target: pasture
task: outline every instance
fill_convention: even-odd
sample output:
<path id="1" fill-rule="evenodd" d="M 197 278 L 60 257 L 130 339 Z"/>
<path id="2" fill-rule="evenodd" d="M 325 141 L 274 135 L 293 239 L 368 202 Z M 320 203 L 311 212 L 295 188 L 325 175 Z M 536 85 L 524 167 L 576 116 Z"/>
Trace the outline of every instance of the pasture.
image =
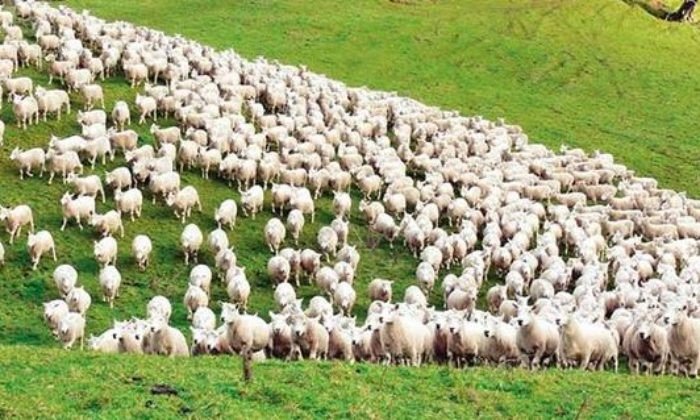
<path id="1" fill-rule="evenodd" d="M 188 2 L 69 0 L 69 7 L 90 9 L 99 18 L 123 20 L 191 38 L 220 49 L 233 48 L 248 59 L 259 55 L 285 63 L 307 65 L 310 70 L 353 85 L 392 91 L 444 108 L 521 125 L 532 143 L 542 143 L 557 151 L 561 144 L 607 152 L 641 176 L 655 177 L 662 186 L 700 196 L 693 94 L 699 76 L 690 70 L 697 57 L 697 30 L 691 25 L 668 25 L 621 1 L 482 2 L 478 1 L 412 2 L 355 1 L 342 5 L 319 1 L 192 1 Z M 23 237 L 10 247 L 3 232 L 7 264 L 0 269 L 0 371 L 0 397 L 0 415 L 62 416 L 75 411 L 87 416 L 143 415 L 148 416 L 215 416 L 230 413 L 279 417 L 405 417 L 421 411 L 426 416 L 527 416 L 660 417 L 698 414 L 692 400 L 698 382 L 674 377 L 650 377 L 552 370 L 534 373 L 526 370 L 482 367 L 459 370 L 430 366 L 417 369 L 359 364 L 268 361 L 254 366 L 255 381 L 242 383 L 239 358 L 208 357 L 179 360 L 133 355 L 108 356 L 79 351 L 63 352 L 43 323 L 41 303 L 58 297 L 51 275 L 56 265 L 47 258 L 32 272 Z M 62 121 L 51 119 L 25 131 L 16 128 L 11 105 L 3 105 L 0 116 L 7 125 L 4 145 L 0 150 L 0 205 L 30 204 L 38 229 L 49 229 L 57 240 L 58 263 L 73 263 L 93 300 L 86 331 L 95 335 L 110 327 L 113 320 L 145 315 L 145 305 L 154 294 L 162 294 L 173 302 L 172 324 L 190 336 L 183 299 L 188 273 L 178 243 L 183 226 L 162 202 L 153 205 L 147 195 L 142 218 L 125 223 L 126 235 L 118 240 L 122 290 L 113 310 L 101 301 L 92 246 L 98 235 L 89 227 L 81 232 L 73 223 L 62 233 L 59 198 L 69 187 L 59 181 L 47 186 L 45 177 L 20 181 L 8 154 L 15 147 L 45 147 L 51 134 L 63 137 L 81 131 L 74 114 L 84 104 L 78 94 L 71 95 L 74 112 Z M 360 250 L 361 260 L 355 283 L 359 298 L 354 311 L 362 322 L 370 304 L 365 288 L 374 277 L 395 279 L 394 297 L 414 282 L 416 262 L 399 239 L 394 249 L 371 232 L 357 208 L 361 194 L 354 188 L 349 241 Z M 254 220 L 239 213 L 237 225 L 228 235 L 253 289 L 248 311 L 266 316 L 275 304 L 265 266 L 270 255 L 261 232 L 271 216 L 269 192 L 263 210 Z M 241 200 L 239 192 L 221 180 L 203 181 L 197 168 L 182 173 L 182 184 L 198 188 L 204 210 L 190 218 L 206 234 L 215 228 L 214 210 L 223 199 Z M 140 144 L 153 144 L 148 124 L 136 124 L 133 90 L 120 74 L 102 82 L 108 111 L 116 100 L 128 100 Z M 316 222 L 306 221 L 299 248 L 315 247 L 317 229 L 333 220 L 330 193 L 318 200 Z M 154 242 L 151 266 L 144 273 L 137 270 L 128 247 L 134 235 L 148 233 Z M 479 293 L 478 308 L 485 309 L 485 291 L 504 280 L 492 270 Z M 178 396 L 152 396 L 149 388 L 162 382 L 177 388 Z M 49 85 L 45 70 L 22 69 L 16 74 L 30 76 L 36 84 Z M 122 156 L 87 173 L 101 174 L 125 163 Z M 319 292 L 317 287 L 304 283 L 296 292 L 307 301 Z M 228 300 L 225 289 L 215 281 L 211 302 Z M 438 289 L 428 297 L 432 306 L 444 305 Z M 106 204 L 98 203 L 98 214 L 115 207 L 110 193 Z M 199 261 L 214 266 L 214 255 L 205 249 Z M 93 384 L 100 379 L 112 392 L 108 396 Z M 158 120 L 160 126 L 175 125 L 175 119 Z M 48 388 L 64 390 L 39 398 Z"/>

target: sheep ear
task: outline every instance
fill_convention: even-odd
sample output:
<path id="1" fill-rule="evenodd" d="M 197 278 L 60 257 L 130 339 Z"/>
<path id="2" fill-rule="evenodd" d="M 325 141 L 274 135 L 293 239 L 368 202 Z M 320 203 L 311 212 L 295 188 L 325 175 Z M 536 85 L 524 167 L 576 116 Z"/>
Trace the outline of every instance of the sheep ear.
<path id="1" fill-rule="evenodd" d="M 196 328 L 192 326 L 189 327 L 191 332 L 194 333 L 197 331 L 197 328 Z"/>

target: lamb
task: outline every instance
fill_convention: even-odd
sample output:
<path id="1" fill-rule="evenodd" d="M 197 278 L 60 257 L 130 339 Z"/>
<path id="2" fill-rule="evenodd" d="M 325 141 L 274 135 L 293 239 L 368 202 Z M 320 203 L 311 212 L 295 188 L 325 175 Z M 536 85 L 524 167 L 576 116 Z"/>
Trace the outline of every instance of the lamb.
<path id="1" fill-rule="evenodd" d="M 128 64 L 123 66 L 126 79 L 130 82 L 131 88 L 133 88 L 140 84 L 145 83 L 148 79 L 148 70 L 147 66 L 141 63 L 137 63 L 135 64 Z"/>
<path id="2" fill-rule="evenodd" d="M 203 264 L 194 266 L 190 273 L 189 280 L 189 284 L 200 287 L 203 291 L 204 290 L 209 296 L 211 287 L 211 283 L 213 275 L 211 270 L 208 266 Z"/>
<path id="3" fill-rule="evenodd" d="M 78 278 L 78 274 L 76 270 L 72 266 L 67 264 L 64 264 L 59 266 L 54 270 L 53 275 L 53 279 L 59 292 L 61 296 L 65 298 L 72 289 L 76 286 Z"/>
<path id="4" fill-rule="evenodd" d="M 591 363 L 599 370 L 602 370 L 606 363 L 612 360 L 614 364 L 614 369 L 617 373 L 618 361 L 618 351 L 616 334 L 602 324 L 593 324 L 580 321 L 571 315 L 567 319 L 562 322 L 559 356 L 560 364 L 569 363 L 573 360 L 580 361 L 579 367 L 583 370 L 587 369 Z"/>
<path id="5" fill-rule="evenodd" d="M 647 374 L 654 372 L 664 373 L 666 368 L 670 350 L 669 348 L 668 333 L 666 329 L 647 320 L 639 318 L 635 324 L 629 326 L 623 338 L 622 347 L 628 359 L 630 371 L 636 374 L 640 374 L 640 366 L 646 369 Z"/>
<path id="6" fill-rule="evenodd" d="M 314 276 L 319 269 L 321 265 L 321 255 L 313 250 L 309 249 L 304 249 L 301 253 L 300 257 L 301 259 L 301 266 L 304 272 L 308 277 L 310 282 L 312 277 Z"/>
<path id="7" fill-rule="evenodd" d="M 0 206 L 0 221 L 4 221 L 6 230 L 10 235 L 10 244 L 12 245 L 15 238 L 19 237 L 24 226 L 29 226 L 29 233 L 34 233 L 34 221 L 32 209 L 27 205 L 19 205 L 13 208 L 7 208 Z"/>
<path id="8" fill-rule="evenodd" d="M 226 224 L 231 231 L 235 225 L 237 214 L 237 206 L 235 201 L 231 199 L 227 199 L 222 202 L 217 209 L 214 216 L 216 222 L 219 229 L 221 229 Z"/>
<path id="9" fill-rule="evenodd" d="M 106 131 L 113 150 L 121 150 L 122 152 L 134 150 L 137 146 L 138 140 L 138 135 L 134 130 L 116 131 L 113 127 Z"/>
<path id="10" fill-rule="evenodd" d="M 321 251 L 324 254 L 327 261 L 330 261 L 330 256 L 335 257 L 337 252 L 338 242 L 338 236 L 336 232 L 331 228 L 327 226 L 323 226 L 319 231 L 317 238 L 317 242 Z"/>
<path id="11" fill-rule="evenodd" d="M 392 296 L 392 287 L 393 281 L 377 278 L 376 278 L 370 282 L 368 286 L 368 292 L 370 301 L 374 301 L 391 302 Z"/>
<path id="12" fill-rule="evenodd" d="M 273 297 L 275 302 L 278 309 L 283 311 L 288 305 L 292 305 L 296 303 L 296 294 L 294 289 L 292 285 L 287 282 L 281 282 L 276 286 Z"/>
<path id="13" fill-rule="evenodd" d="M 264 193 L 262 187 L 255 185 L 242 193 L 241 202 L 242 207 L 244 215 L 248 216 L 250 212 L 254 220 L 256 213 L 262 210 L 264 198 Z"/>
<path id="14" fill-rule="evenodd" d="M 63 300 L 58 299 L 43 303 L 44 311 L 44 319 L 51 331 L 54 336 L 58 338 L 58 330 L 61 319 L 66 316 L 69 312 L 69 308 L 67 303 Z"/>
<path id="15" fill-rule="evenodd" d="M 520 359 L 520 353 L 518 349 L 516 337 L 517 333 L 515 327 L 508 323 L 496 318 L 489 318 L 484 329 L 484 335 L 486 339 L 485 347 L 486 351 L 485 356 L 491 361 L 500 365 L 508 364 L 515 365 Z"/>
<path id="16" fill-rule="evenodd" d="M 267 264 L 267 272 L 273 284 L 277 284 L 285 282 L 288 282 L 291 274 L 291 267 L 289 261 L 285 258 L 278 255 L 270 258 Z"/>
<path id="17" fill-rule="evenodd" d="M 87 291 L 85 290 L 83 286 L 79 286 L 73 288 L 68 294 L 65 299 L 71 311 L 78 313 L 85 318 L 87 311 L 91 305 L 91 298 Z"/>
<path id="18" fill-rule="evenodd" d="M 106 115 L 105 111 L 100 109 L 101 110 L 88 111 L 84 112 L 79 110 L 78 113 L 77 122 L 83 126 L 89 126 L 97 124 L 106 125 Z"/>
<path id="19" fill-rule="evenodd" d="M 63 217 L 63 222 L 61 227 L 61 231 L 64 231 L 69 218 L 74 218 L 82 231 L 83 228 L 81 219 L 85 219 L 89 220 L 95 212 L 95 201 L 94 197 L 88 196 L 79 196 L 73 199 L 70 193 L 66 192 L 63 196 L 60 201 L 62 207 Z"/>
<path id="20" fill-rule="evenodd" d="M 79 69 L 73 68 L 66 71 L 64 80 L 69 92 L 76 91 L 80 90 L 83 86 L 90 84 L 94 80 L 92 73 L 87 69 Z"/>
<path id="21" fill-rule="evenodd" d="M 131 125 L 130 112 L 127 102 L 121 101 L 117 101 L 114 106 L 112 110 L 111 116 L 112 122 L 117 129 L 118 130 L 123 131 L 126 125 Z"/>
<path id="22" fill-rule="evenodd" d="M 120 212 L 113 210 L 111 210 L 103 215 L 93 214 L 89 221 L 89 224 L 94 227 L 102 237 L 108 236 L 119 232 L 121 237 L 124 238 L 124 229 Z"/>
<path id="23" fill-rule="evenodd" d="M 191 216 L 191 210 L 196 205 L 200 213 L 203 211 L 197 190 L 191 186 L 187 186 L 176 193 L 170 192 L 167 196 L 165 201 L 168 206 L 172 208 L 176 217 L 180 218 L 182 223 L 186 223 L 187 218 Z"/>
<path id="24" fill-rule="evenodd" d="M 190 283 L 184 297 L 183 302 L 187 309 L 188 314 L 187 319 L 191 320 L 194 312 L 200 307 L 207 307 L 209 304 L 209 297 L 206 291 L 200 287 L 196 285 Z"/>
<path id="25" fill-rule="evenodd" d="M 9 98 L 18 95 L 32 95 L 33 91 L 33 82 L 31 78 L 27 77 L 18 77 L 16 78 L 8 78 L 3 81 L 3 86 Z"/>
<path id="26" fill-rule="evenodd" d="M 255 315 L 240 314 L 237 307 L 229 303 L 222 303 L 222 310 L 221 317 L 226 327 L 226 334 L 227 340 L 233 350 L 237 352 L 247 359 L 252 359 L 254 353 L 261 351 L 269 346 L 271 339 L 271 333 L 270 326 L 263 320 L 259 317 Z"/>
<path id="27" fill-rule="evenodd" d="M 152 251 L 152 243 L 149 237 L 145 235 L 137 235 L 132 242 L 132 253 L 137 264 L 139 268 L 139 270 L 144 271 L 148 267 L 150 259 L 150 254 Z"/>
<path id="28" fill-rule="evenodd" d="M 521 354 L 521 358 L 523 365 L 527 365 L 531 369 L 536 369 L 547 360 L 550 362 L 557 362 L 560 342 L 559 333 L 555 325 L 537 315 L 522 311 L 515 320 L 519 328 L 516 334 L 516 343 Z"/>
<path id="29" fill-rule="evenodd" d="M 114 266 L 108 265 L 100 269 L 98 278 L 103 294 L 103 301 L 108 302 L 110 309 L 113 308 L 115 298 L 119 296 L 119 288 L 121 284 L 121 275 L 117 269 Z"/>
<path id="30" fill-rule="evenodd" d="M 272 218 L 267 222 L 265 226 L 264 231 L 265 240 L 271 252 L 277 255 L 281 246 L 285 239 L 286 234 L 286 230 L 284 224 L 277 218 Z"/>
<path id="31" fill-rule="evenodd" d="M 157 119 L 157 104 L 155 99 L 149 96 L 144 96 L 137 94 L 136 98 L 135 103 L 140 113 L 139 124 L 144 124 L 146 120 L 146 117 L 150 116 L 155 122 Z"/>
<path id="32" fill-rule="evenodd" d="M 304 188 L 298 188 L 290 200 L 289 204 L 291 208 L 300 210 L 304 214 L 311 214 L 311 222 L 314 223 L 315 217 L 315 207 L 313 199 L 308 189 Z"/>
<path id="33" fill-rule="evenodd" d="M 99 84 L 86 84 L 80 87 L 83 98 L 85 101 L 85 110 L 91 110 L 94 104 L 99 101 L 102 107 L 105 108 L 104 101 L 104 94 L 102 88 Z"/>
<path id="34" fill-rule="evenodd" d="M 74 174 L 69 174 L 67 178 L 68 183 L 73 185 L 76 193 L 85 196 L 89 196 L 96 198 L 99 193 L 104 204 L 105 200 L 105 195 L 101 180 L 98 175 L 91 175 L 83 177 L 79 177 Z"/>
<path id="35" fill-rule="evenodd" d="M 427 327 L 413 317 L 402 315 L 396 312 L 391 313 L 382 317 L 384 322 L 379 328 L 379 335 L 383 348 L 384 355 L 388 356 L 390 361 L 410 363 L 413 366 L 420 366 L 421 362 L 425 354 L 431 350 L 427 347 L 431 333 Z"/>
<path id="36" fill-rule="evenodd" d="M 207 331 L 211 331 L 215 330 L 216 326 L 216 316 L 210 308 L 206 307 L 198 307 L 194 313 L 192 319 L 192 327 L 196 329 L 202 329 Z"/>
<path id="37" fill-rule="evenodd" d="M 242 307 L 246 312 L 247 308 L 247 304 L 250 294 L 251 288 L 245 274 L 245 268 L 234 267 L 228 271 L 226 276 L 227 284 L 227 293 L 231 302 Z"/>
<path id="38" fill-rule="evenodd" d="M 11 153 L 10 160 L 14 161 L 18 165 L 20 174 L 20 179 L 24 179 L 25 174 L 30 177 L 33 177 L 32 170 L 40 169 L 40 177 L 43 176 L 43 172 L 45 171 L 46 159 L 46 154 L 42 148 L 34 148 L 25 151 L 16 146 Z"/>
<path id="39" fill-rule="evenodd" d="M 158 295 L 150 299 L 149 303 L 147 305 L 147 318 L 151 319 L 152 318 L 159 317 L 163 318 L 168 323 L 172 312 L 172 308 L 170 303 L 168 299 L 162 296 Z"/>
<path id="40" fill-rule="evenodd" d="M 180 238 L 180 242 L 185 258 L 185 265 L 189 265 L 190 258 L 196 263 L 199 250 L 203 242 L 203 234 L 197 225 L 193 224 L 188 224 L 183 231 Z"/>
<path id="41" fill-rule="evenodd" d="M 168 325 L 166 320 L 162 318 L 157 317 L 149 320 L 150 330 L 151 338 L 150 336 L 151 349 L 153 353 L 173 357 L 189 357 L 189 350 L 184 335 L 177 329 Z"/>
<path id="42" fill-rule="evenodd" d="M 303 315 L 294 315 L 291 319 L 291 327 L 294 346 L 292 353 L 300 360 L 304 358 L 304 354 L 310 360 L 325 360 L 328 352 L 329 334 L 316 318 L 309 318 Z"/>
<path id="43" fill-rule="evenodd" d="M 335 288 L 333 292 L 333 301 L 336 306 L 343 316 L 351 316 L 352 310 L 354 306 L 356 299 L 356 293 L 351 284 L 346 282 L 339 282 Z"/>
<path id="44" fill-rule="evenodd" d="M 428 308 L 428 301 L 425 295 L 421 289 L 418 286 L 412 285 L 407 287 L 404 293 L 404 297 L 403 302 L 412 306 L 420 308 Z"/>
<path id="45" fill-rule="evenodd" d="M 35 125 L 39 123 L 39 108 L 37 100 L 31 96 L 24 97 L 16 95 L 13 98 L 13 111 L 17 123 L 17 127 L 22 128 L 26 130 L 28 123 L 31 125 L 33 120 Z"/>
<path id="46" fill-rule="evenodd" d="M 215 256 L 221 251 L 229 248 L 229 240 L 226 232 L 221 229 L 216 229 L 209 233 L 207 240 L 209 247 Z"/>
<path id="47" fill-rule="evenodd" d="M 298 246 L 298 242 L 301 232 L 303 229 L 305 222 L 303 213 L 300 210 L 294 209 L 289 212 L 287 219 L 287 223 L 286 221 L 287 228 L 290 232 L 294 240 L 294 244 Z"/>
<path id="48" fill-rule="evenodd" d="M 176 172 L 164 172 L 166 173 L 155 174 L 151 174 L 148 187 L 152 195 L 152 201 L 155 205 L 156 198 L 159 196 L 165 197 L 167 205 L 168 196 L 171 194 L 177 194 L 180 190 L 180 186 L 181 180 L 180 175 Z M 195 198 L 196 189 L 193 194 L 191 190 L 187 194 L 187 202 L 194 205 L 198 199 L 198 194 Z"/>
<path id="49" fill-rule="evenodd" d="M 129 214 L 132 223 L 135 219 L 135 216 L 140 218 L 143 204 L 143 196 L 141 192 L 138 188 L 132 188 L 123 192 L 119 189 L 116 190 L 114 196 L 117 210 L 120 214 Z"/>
<path id="50" fill-rule="evenodd" d="M 70 99 L 67 92 L 58 89 L 52 90 L 46 90 L 40 87 L 37 87 L 36 92 L 36 96 L 38 111 L 43 117 L 44 122 L 48 121 L 46 116 L 50 113 L 55 113 L 59 122 L 61 119 L 61 114 L 65 106 L 67 112 L 65 113 L 70 114 Z"/>
<path id="51" fill-rule="evenodd" d="M 69 349 L 74 345 L 77 340 L 80 340 L 81 351 L 84 347 L 84 341 L 85 319 L 80 314 L 71 312 L 65 315 L 60 321 L 58 328 L 58 335 L 60 340 L 63 344 L 64 349 Z"/>
<path id="52" fill-rule="evenodd" d="M 328 295 L 333 304 L 333 295 L 336 288 L 339 282 L 339 277 L 337 273 L 330 267 L 322 267 L 316 272 L 315 277 L 316 284 L 322 291 Z"/>
<path id="53" fill-rule="evenodd" d="M 338 240 L 340 246 L 344 246 L 347 244 L 347 240 L 349 233 L 349 221 L 343 219 L 338 217 L 336 217 L 331 223 L 331 227 L 336 233 Z"/>
<path id="54" fill-rule="evenodd" d="M 28 237 L 27 246 L 28 251 L 33 265 L 32 268 L 35 272 L 37 268 L 44 253 L 45 253 L 51 250 L 54 262 L 57 261 L 55 244 L 50 232 L 43 230 L 36 233 L 30 233 Z"/>
<path id="55" fill-rule="evenodd" d="M 107 354 L 115 354 L 120 352 L 119 339 L 114 337 L 118 335 L 116 328 L 110 328 L 98 336 L 90 336 L 88 339 L 88 349 L 97 352 Z"/>
<path id="56" fill-rule="evenodd" d="M 96 260 L 101 267 L 104 267 L 108 265 L 116 265 L 117 259 L 117 242 L 112 236 L 108 236 L 103 238 L 99 241 L 94 241 L 94 255 Z"/>
<path id="57" fill-rule="evenodd" d="M 105 172 L 105 182 L 107 185 L 115 190 L 121 190 L 125 188 L 131 188 L 132 184 L 132 180 L 131 173 L 128 168 L 123 167 L 119 167 L 110 172 Z"/>

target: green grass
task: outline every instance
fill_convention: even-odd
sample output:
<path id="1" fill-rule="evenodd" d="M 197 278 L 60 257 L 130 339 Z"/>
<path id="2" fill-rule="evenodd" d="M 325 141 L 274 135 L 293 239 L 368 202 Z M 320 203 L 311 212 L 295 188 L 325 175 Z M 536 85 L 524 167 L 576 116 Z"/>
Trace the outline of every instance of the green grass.
<path id="1" fill-rule="evenodd" d="M 627 375 L 550 370 L 536 375 L 526 371 L 488 368 L 475 368 L 464 371 L 432 366 L 418 369 L 325 363 L 314 364 L 273 361 L 254 365 L 254 380 L 246 385 L 241 381 L 239 358 L 204 358 L 177 360 L 128 355 L 118 357 L 17 346 L 0 346 L 0 416 L 37 417 L 64 416 L 77 412 L 86 417 L 169 417 L 185 415 L 201 418 L 215 418 L 233 415 L 238 418 L 414 418 L 531 417 L 660 418 L 697 417 L 700 413 L 696 401 L 700 383 L 668 377 L 638 377 L 633 380 Z M 155 384 L 167 384 L 179 392 L 177 396 L 152 395 L 150 391 Z"/>
<path id="2" fill-rule="evenodd" d="M 562 143 L 610 152 L 641 174 L 657 177 L 663 185 L 699 195 L 694 100 L 700 75 L 693 71 L 698 58 L 696 29 L 688 25 L 667 24 L 622 1 L 415 1 L 404 4 L 364 0 L 341 3 L 315 0 L 253 1 L 194 0 L 186 2 L 146 1 L 69 0 L 68 5 L 87 8 L 108 19 L 123 19 L 194 38 L 219 48 L 234 48 L 246 57 L 261 55 L 289 63 L 304 63 L 314 71 L 357 85 L 396 91 L 429 103 L 491 118 L 502 116 L 523 126 L 532 139 L 556 148 Z M 85 416 L 162 416 L 188 414 L 200 417 L 236 413 L 258 417 L 314 417 L 331 416 L 406 417 L 420 413 L 426 416 L 547 416 L 639 417 L 698 416 L 694 399 L 698 383 L 672 378 L 642 378 L 626 375 L 549 371 L 542 373 L 480 368 L 462 372 L 435 367 L 412 369 L 343 365 L 269 362 L 255 366 L 255 382 L 241 385 L 239 360 L 227 358 L 174 361 L 152 357 L 106 356 L 60 350 L 41 321 L 41 302 L 59 297 L 50 276 L 55 264 L 45 258 L 37 272 L 31 272 L 24 237 L 10 248 L 5 233 L 0 234 L 7 251 L 7 264 L 0 273 L 0 416 L 55 416 L 78 412 Z M 87 320 L 90 334 L 105 330 L 113 320 L 144 314 L 146 301 L 154 294 L 166 294 L 174 304 L 173 324 L 184 329 L 187 324 L 182 300 L 188 277 L 177 243 L 182 226 L 164 205 L 146 203 L 142 220 L 126 223 L 126 237 L 120 240 L 119 268 L 125 281 L 113 311 L 101 302 L 92 250 L 93 232 L 72 226 L 59 234 L 61 215 L 58 201 L 66 188 L 58 182 L 48 187 L 45 178 L 20 181 L 8 158 L 11 148 L 45 145 L 51 133 L 63 136 L 79 131 L 73 114 L 62 122 L 50 121 L 23 131 L 15 129 L 10 107 L 4 104 L 0 117 L 8 124 L 5 145 L 0 152 L 0 205 L 27 203 L 34 209 L 38 228 L 53 231 L 57 243 L 60 263 L 74 263 L 94 301 Z M 395 297 L 413 282 L 415 263 L 402 246 L 393 251 L 384 244 L 370 250 L 368 232 L 354 210 L 350 241 L 359 247 L 362 257 L 357 283 L 359 301 L 355 312 L 362 316 L 368 304 L 365 285 L 373 276 L 397 279 Z M 254 288 L 250 309 L 265 315 L 272 305 L 272 290 L 264 270 L 269 253 L 262 239 L 262 227 L 271 214 L 268 210 L 254 220 L 242 218 L 230 238 Z M 205 211 L 191 219 L 207 232 L 214 228 L 213 211 L 226 198 L 240 199 L 238 193 L 220 181 L 204 182 L 195 171 L 183 175 L 183 182 L 198 187 Z M 144 274 L 137 271 L 129 254 L 131 239 L 142 232 L 154 238 L 153 264 Z M 104 82 L 109 110 L 116 99 L 132 100 L 136 93 L 119 77 Z M 305 226 L 302 247 L 313 246 L 318 228 L 331 220 L 328 197 L 323 197 L 316 224 Z M 164 381 L 181 391 L 178 397 L 150 396 L 149 387 Z M 147 126 L 134 126 L 144 142 L 152 142 Z M 212 301 L 226 299 L 225 289 L 215 284 Z M 21 70 L 46 86 L 46 76 L 33 70 Z M 307 298 L 316 294 L 316 287 L 303 286 L 298 294 Z M 100 213 L 114 206 L 110 200 L 98 205 Z M 201 259 L 211 265 L 213 256 L 205 251 Z M 81 99 L 73 97 L 74 110 L 82 105 Z M 120 158 L 107 168 L 123 164 Z"/>

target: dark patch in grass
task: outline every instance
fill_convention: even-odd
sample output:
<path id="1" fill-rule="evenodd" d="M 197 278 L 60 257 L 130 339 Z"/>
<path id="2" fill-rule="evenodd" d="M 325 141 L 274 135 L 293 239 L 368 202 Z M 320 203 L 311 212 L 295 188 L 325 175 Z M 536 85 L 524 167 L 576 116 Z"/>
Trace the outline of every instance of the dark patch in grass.
<path id="1" fill-rule="evenodd" d="M 156 395 L 171 395 L 175 396 L 179 395 L 179 392 L 173 387 L 167 384 L 156 384 L 150 390 L 151 394 Z"/>

